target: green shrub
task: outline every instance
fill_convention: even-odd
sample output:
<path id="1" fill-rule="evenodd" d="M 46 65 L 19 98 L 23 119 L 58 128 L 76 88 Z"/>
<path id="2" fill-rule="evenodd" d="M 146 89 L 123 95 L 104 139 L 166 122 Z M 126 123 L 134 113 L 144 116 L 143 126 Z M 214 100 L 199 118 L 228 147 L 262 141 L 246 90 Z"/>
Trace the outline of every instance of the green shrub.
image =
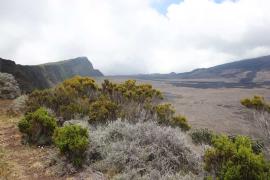
<path id="1" fill-rule="evenodd" d="M 50 89 L 46 89 L 42 90 L 35 90 L 31 93 L 26 101 L 26 112 L 33 112 L 40 108 L 41 107 L 52 107 L 54 95 L 52 90 Z"/>
<path id="2" fill-rule="evenodd" d="M 155 89 L 149 84 L 141 84 L 137 85 L 135 80 L 128 80 L 123 83 L 117 84 L 112 83 L 108 80 L 104 80 L 102 84 L 102 88 L 101 89 L 103 93 L 104 94 L 108 95 L 112 100 L 118 103 L 132 102 L 136 102 L 140 104 L 144 103 L 147 101 L 154 101 L 163 99 L 162 93 L 159 91 Z"/>
<path id="3" fill-rule="evenodd" d="M 173 126 L 180 127 L 183 131 L 187 131 L 190 130 L 191 127 L 188 123 L 186 117 L 182 116 L 176 116 L 172 118 L 171 126 L 172 125 Z"/>
<path id="4" fill-rule="evenodd" d="M 155 106 L 152 108 L 150 104 L 149 108 L 153 110 L 150 110 L 153 112 L 150 112 L 156 116 L 157 123 L 167 125 L 174 127 L 180 127 L 183 131 L 187 131 L 190 130 L 191 126 L 188 123 L 186 117 L 182 116 L 179 115 L 175 116 L 175 110 L 171 104 L 159 104 Z M 147 105 L 146 108 L 147 110 Z"/>
<path id="5" fill-rule="evenodd" d="M 270 112 L 270 105 L 265 101 L 264 97 L 260 96 L 253 96 L 255 97 L 248 99 L 250 98 L 243 99 L 241 100 L 241 104 L 246 107 L 249 108 L 257 110 L 262 110 Z"/>
<path id="6" fill-rule="evenodd" d="M 210 145 L 212 144 L 212 140 L 214 136 L 214 133 L 208 129 L 206 128 L 204 129 L 196 129 L 191 132 L 190 135 L 192 139 L 193 143 L 198 144 L 205 144 Z"/>
<path id="7" fill-rule="evenodd" d="M 69 119 L 69 120 L 74 118 L 75 116 L 75 115 L 79 114 L 83 114 L 81 113 L 83 112 L 81 107 L 80 105 L 75 103 L 71 103 L 71 104 L 64 106 L 65 105 L 60 106 L 60 113 L 61 117 L 63 117 L 65 119 Z"/>
<path id="8" fill-rule="evenodd" d="M 160 104 L 155 107 L 155 111 L 157 116 L 157 119 L 160 124 L 165 124 L 169 125 L 172 119 L 174 114 L 175 114 L 175 110 L 173 108 L 171 104 Z"/>
<path id="9" fill-rule="evenodd" d="M 84 98 L 86 97 L 91 99 L 95 99 L 96 95 L 97 95 L 98 87 L 94 80 L 88 77 L 74 76 L 76 77 L 71 78 L 66 80 L 57 87 L 56 90 L 65 91 L 69 96 L 77 98 Z"/>
<path id="10" fill-rule="evenodd" d="M 83 163 L 85 156 L 85 152 L 87 149 L 89 142 L 88 137 L 88 133 L 87 129 L 80 127 L 82 126 L 74 125 L 66 125 L 66 126 L 59 128 L 56 129 L 53 136 L 53 140 L 55 144 L 59 149 L 61 153 L 67 156 L 76 167 L 80 167 Z"/>
<path id="11" fill-rule="evenodd" d="M 255 154 L 259 154 L 262 153 L 264 146 L 264 144 L 262 140 L 254 140 L 250 138 L 251 143 L 251 147 L 253 151 Z M 231 141 L 235 142 L 235 141 L 237 137 L 238 136 L 232 135 L 230 135 L 228 136 Z"/>
<path id="12" fill-rule="evenodd" d="M 99 99 L 91 104 L 89 110 L 89 123 L 100 123 L 115 120 L 117 119 L 117 116 L 118 106 L 107 97 L 105 96 L 101 96 Z"/>
<path id="13" fill-rule="evenodd" d="M 262 154 L 254 154 L 252 147 L 252 143 L 250 139 L 246 137 L 242 136 L 237 136 L 234 141 L 227 136 L 217 136 L 213 138 L 213 147 L 209 149 L 205 152 L 204 158 L 205 166 L 205 170 L 214 174 L 214 177 L 217 177 L 222 180 L 224 179 L 229 180 L 233 180 L 237 179 L 242 180 L 253 180 L 270 179 L 270 171 L 269 164 L 265 160 Z"/>
<path id="14" fill-rule="evenodd" d="M 55 128 L 57 126 L 55 118 L 48 113 L 44 108 L 40 108 L 35 111 L 36 112 L 31 113 L 27 113 L 24 118 L 20 121 L 18 125 L 20 132 L 24 134 L 27 142 L 39 145 L 45 145 L 50 144 L 52 139 L 51 138 Z"/>
<path id="15" fill-rule="evenodd" d="M 26 103 L 27 112 L 32 112 L 41 107 L 46 107 L 52 109 L 58 117 L 61 116 L 66 120 L 73 118 L 75 114 L 88 115 L 88 111 L 90 102 L 95 100 L 99 93 L 98 87 L 93 79 L 86 77 L 75 76 L 75 77 L 68 79 L 63 82 L 59 84 L 54 88 L 43 90 L 38 90 L 34 91 L 30 94 L 28 99 Z"/>

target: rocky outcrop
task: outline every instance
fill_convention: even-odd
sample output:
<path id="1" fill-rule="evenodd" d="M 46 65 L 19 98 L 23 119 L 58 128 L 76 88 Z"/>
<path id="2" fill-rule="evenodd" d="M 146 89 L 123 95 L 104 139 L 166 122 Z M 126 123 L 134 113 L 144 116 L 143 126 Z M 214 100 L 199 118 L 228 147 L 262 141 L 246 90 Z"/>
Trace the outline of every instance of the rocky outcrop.
<path id="1" fill-rule="evenodd" d="M 87 57 L 78 57 L 78 58 L 67 60 L 57 62 L 31 66 L 18 65 L 13 61 L 0 58 L 0 72 L 8 73 L 13 75 L 18 82 L 20 89 L 24 92 L 29 92 L 35 89 L 42 89 L 50 87 L 68 78 L 72 77 L 76 75 L 85 76 L 93 76 L 91 77 L 104 76 L 100 71 L 93 68 L 93 66 Z"/>
<path id="2" fill-rule="evenodd" d="M 14 99 L 20 95 L 20 91 L 19 86 L 13 75 L 6 73 L 0 73 L 0 99 Z"/>

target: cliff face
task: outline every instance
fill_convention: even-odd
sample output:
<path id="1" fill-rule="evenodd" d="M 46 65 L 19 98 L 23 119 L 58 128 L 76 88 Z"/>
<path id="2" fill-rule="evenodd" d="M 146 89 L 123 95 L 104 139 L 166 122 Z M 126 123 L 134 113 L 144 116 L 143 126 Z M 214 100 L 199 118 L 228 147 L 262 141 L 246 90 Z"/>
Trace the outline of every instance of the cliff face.
<path id="1" fill-rule="evenodd" d="M 28 92 L 34 89 L 42 89 L 50 87 L 66 79 L 76 75 L 85 76 L 93 76 L 91 77 L 104 76 L 99 70 L 94 69 L 90 61 L 85 57 L 81 57 L 77 58 L 63 61 L 32 66 L 25 66 L 16 64 L 14 61 L 2 59 L 0 57 L 0 72 L 8 73 L 13 75 L 18 82 L 21 90 L 24 92 Z"/>

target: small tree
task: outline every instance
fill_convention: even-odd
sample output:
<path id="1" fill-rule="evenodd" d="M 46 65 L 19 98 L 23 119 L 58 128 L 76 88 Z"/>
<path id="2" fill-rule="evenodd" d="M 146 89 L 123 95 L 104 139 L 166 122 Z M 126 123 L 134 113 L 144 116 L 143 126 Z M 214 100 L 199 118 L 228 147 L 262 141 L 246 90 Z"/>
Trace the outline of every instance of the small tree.
<path id="1" fill-rule="evenodd" d="M 80 167 L 83 163 L 85 156 L 85 152 L 87 149 L 89 142 L 88 137 L 88 133 L 87 129 L 80 127 L 82 126 L 74 125 L 66 125 L 66 126 L 59 128 L 56 129 L 54 133 L 53 138 L 55 144 L 59 149 L 61 153 L 67 156 L 76 167 Z"/>
<path id="2" fill-rule="evenodd" d="M 39 109 L 32 113 L 30 113 L 26 114 L 24 118 L 20 121 L 18 125 L 20 132 L 24 134 L 27 142 L 39 145 L 46 145 L 51 143 L 52 139 L 53 132 L 57 125 L 56 123 L 56 119 L 51 115 L 43 108 L 39 108 Z"/>

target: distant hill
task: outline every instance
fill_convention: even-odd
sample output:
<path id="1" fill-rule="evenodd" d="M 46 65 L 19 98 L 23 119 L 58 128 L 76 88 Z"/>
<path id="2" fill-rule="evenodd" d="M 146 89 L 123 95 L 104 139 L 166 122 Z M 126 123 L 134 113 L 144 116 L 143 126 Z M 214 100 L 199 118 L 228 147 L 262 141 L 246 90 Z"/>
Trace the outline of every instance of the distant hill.
<path id="1" fill-rule="evenodd" d="M 87 57 L 78 57 L 78 58 L 61 61 L 57 62 L 31 66 L 25 65 L 21 65 L 17 64 L 13 61 L 0 58 L 0 72 L 8 73 L 13 75 L 18 82 L 20 87 L 23 92 L 28 92 L 34 89 L 41 89 L 50 87 L 66 79 L 76 75 L 85 76 L 90 76 L 94 77 L 99 76 L 104 76 L 100 71 L 93 68 L 93 66 Z"/>
<path id="2" fill-rule="evenodd" d="M 252 59 L 242 60 L 230 63 L 220 65 L 209 68 L 201 69 L 197 69 L 187 73 L 183 73 L 177 74 L 178 77 L 185 78 L 219 78 L 217 77 L 224 78 L 238 78 L 241 82 L 264 81 L 269 81 L 270 75 L 270 56 L 264 56 L 262 57 L 254 58 Z"/>
<path id="3" fill-rule="evenodd" d="M 264 57 L 260 57 L 251 59 L 242 60 L 216 66 L 210 68 L 196 69 L 190 72 L 182 73 L 159 74 L 145 75 L 137 75 L 140 77 L 150 79 L 154 78 L 167 79 L 177 78 L 186 79 L 215 79 L 222 78 L 238 80 L 240 83 L 261 82 L 265 82 L 270 81 L 270 56 L 262 56 Z"/>

